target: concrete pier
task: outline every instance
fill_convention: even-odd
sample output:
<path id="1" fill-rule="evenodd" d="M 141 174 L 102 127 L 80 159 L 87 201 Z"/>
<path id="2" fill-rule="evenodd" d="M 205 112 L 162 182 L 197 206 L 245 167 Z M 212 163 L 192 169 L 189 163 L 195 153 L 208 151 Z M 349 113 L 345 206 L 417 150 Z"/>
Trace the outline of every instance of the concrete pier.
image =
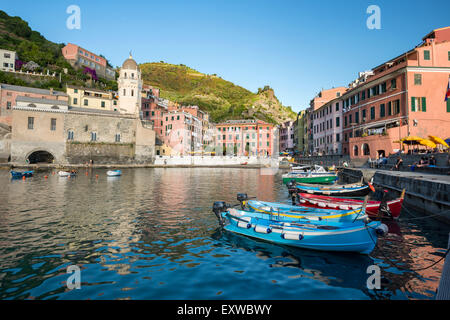
<path id="1" fill-rule="evenodd" d="M 447 254 L 444 264 L 440 281 L 436 297 L 437 300 L 450 300 L 450 258 Z M 448 248 L 450 248 L 450 233 L 449 236 Z"/>
<path id="2" fill-rule="evenodd" d="M 352 182 L 361 180 L 363 176 L 365 181 L 369 181 L 373 176 L 373 182 L 375 186 L 385 188 L 400 194 L 404 188 L 406 190 L 404 206 L 413 208 L 417 210 L 433 216 L 437 219 L 450 224 L 450 176 L 444 175 L 436 175 L 412 172 L 403 172 L 382 170 L 366 169 L 343 169 L 342 176 L 351 178 Z"/>

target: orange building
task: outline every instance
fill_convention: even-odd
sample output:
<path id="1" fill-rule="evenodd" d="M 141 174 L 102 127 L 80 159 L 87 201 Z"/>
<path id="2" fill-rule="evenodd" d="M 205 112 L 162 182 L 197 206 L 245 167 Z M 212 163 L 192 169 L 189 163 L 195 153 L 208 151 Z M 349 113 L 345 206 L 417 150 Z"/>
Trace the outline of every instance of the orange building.
<path id="1" fill-rule="evenodd" d="M 450 75 L 450 27 L 434 30 L 423 38 L 422 43 L 413 49 L 372 69 L 370 72 L 360 73 L 360 77 L 351 84 L 349 90 L 343 94 L 342 98 L 344 106 L 343 154 L 349 154 L 353 158 L 376 158 L 394 153 L 404 147 L 397 140 L 412 135 L 425 138 L 429 135 L 434 135 L 445 139 L 450 137 L 450 100 L 446 102 L 445 97 Z"/>

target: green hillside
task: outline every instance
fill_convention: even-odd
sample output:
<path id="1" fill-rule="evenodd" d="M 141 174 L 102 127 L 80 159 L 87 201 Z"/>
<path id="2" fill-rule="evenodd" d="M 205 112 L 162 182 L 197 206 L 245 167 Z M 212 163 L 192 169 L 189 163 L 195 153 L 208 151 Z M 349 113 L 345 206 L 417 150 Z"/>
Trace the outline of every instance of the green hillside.
<path id="1" fill-rule="evenodd" d="M 62 89 L 65 84 L 70 84 L 84 86 L 89 79 L 81 70 L 75 71 L 68 62 L 64 59 L 61 50 L 66 44 L 57 44 L 48 40 L 38 32 L 31 29 L 27 22 L 18 17 L 12 17 L 0 9 L 0 48 L 17 52 L 20 61 L 24 63 L 32 61 L 38 64 L 39 68 L 34 71 L 46 73 L 47 71 L 61 73 L 61 82 L 57 79 L 46 81 L 27 82 L 20 77 L 0 71 L 0 82 L 10 84 L 43 88 L 57 88 Z M 99 78 L 99 82 L 90 83 L 90 86 L 105 89 L 111 89 L 115 90 L 117 86 L 116 82 L 107 81 Z M 67 74 L 62 71 L 67 68 Z"/>
<path id="2" fill-rule="evenodd" d="M 255 93 L 234 84 L 215 75 L 207 75 L 183 65 L 174 65 L 162 62 L 157 63 L 146 63 L 140 65 L 144 82 L 160 89 L 162 97 L 182 104 L 194 105 L 198 105 L 201 109 L 210 113 L 212 120 L 216 122 L 232 119 L 259 119 L 274 123 L 278 123 L 295 118 L 295 114 L 290 107 L 286 107 L 281 104 L 275 96 L 273 90 L 267 86 Z"/>

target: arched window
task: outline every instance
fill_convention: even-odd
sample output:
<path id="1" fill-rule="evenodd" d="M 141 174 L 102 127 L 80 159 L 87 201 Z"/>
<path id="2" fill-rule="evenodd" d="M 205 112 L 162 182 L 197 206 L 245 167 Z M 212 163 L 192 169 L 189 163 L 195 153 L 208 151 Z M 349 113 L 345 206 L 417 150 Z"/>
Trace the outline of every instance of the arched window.
<path id="1" fill-rule="evenodd" d="M 366 143 L 365 142 L 362 146 L 362 149 L 363 155 L 368 156 L 366 155 L 370 155 L 370 149 L 368 144 Z"/>
<path id="2" fill-rule="evenodd" d="M 124 76 L 126 79 L 127 77 L 127 73 L 125 71 Z"/>
<path id="3" fill-rule="evenodd" d="M 134 78 L 134 73 L 132 73 L 131 76 L 131 78 Z"/>
<path id="4" fill-rule="evenodd" d="M 356 144 L 353 149 L 354 149 L 354 156 L 358 156 L 358 147 Z"/>

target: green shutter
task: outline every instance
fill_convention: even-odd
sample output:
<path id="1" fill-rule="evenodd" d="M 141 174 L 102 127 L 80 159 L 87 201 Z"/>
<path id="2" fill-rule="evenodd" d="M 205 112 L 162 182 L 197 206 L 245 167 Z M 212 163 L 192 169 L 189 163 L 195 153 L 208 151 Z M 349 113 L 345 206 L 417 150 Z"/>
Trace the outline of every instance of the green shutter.
<path id="1" fill-rule="evenodd" d="M 416 111 L 415 108 L 415 98 L 413 97 L 411 97 L 411 111 L 414 111 L 412 112 Z"/>
<path id="2" fill-rule="evenodd" d="M 447 102 L 447 112 L 450 112 L 450 99 L 448 99 Z"/>
<path id="3" fill-rule="evenodd" d="M 426 97 L 422 97 L 422 111 L 425 112 L 426 112 Z"/>

